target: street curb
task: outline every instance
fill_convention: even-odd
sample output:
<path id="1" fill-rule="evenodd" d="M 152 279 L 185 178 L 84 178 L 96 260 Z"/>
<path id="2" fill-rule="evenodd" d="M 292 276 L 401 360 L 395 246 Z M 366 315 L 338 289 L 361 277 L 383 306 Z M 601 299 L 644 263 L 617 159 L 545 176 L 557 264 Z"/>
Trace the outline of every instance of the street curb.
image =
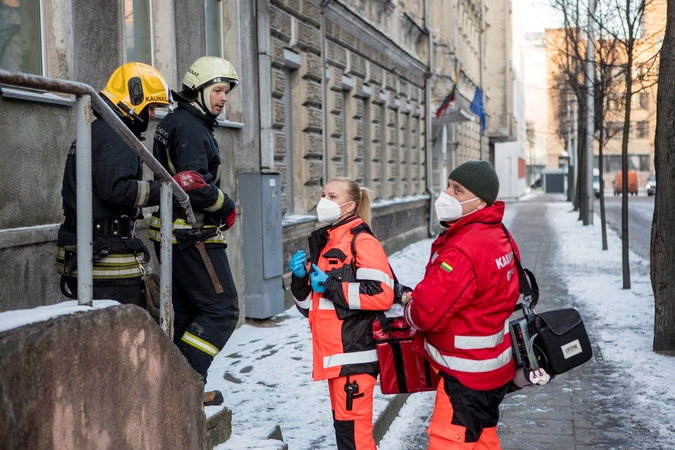
<path id="1" fill-rule="evenodd" d="M 389 429 L 389 428 L 398 415 L 402 407 L 405 403 L 410 394 L 396 394 L 390 401 L 376 420 L 373 427 L 373 436 L 376 443 L 378 445 Z"/>

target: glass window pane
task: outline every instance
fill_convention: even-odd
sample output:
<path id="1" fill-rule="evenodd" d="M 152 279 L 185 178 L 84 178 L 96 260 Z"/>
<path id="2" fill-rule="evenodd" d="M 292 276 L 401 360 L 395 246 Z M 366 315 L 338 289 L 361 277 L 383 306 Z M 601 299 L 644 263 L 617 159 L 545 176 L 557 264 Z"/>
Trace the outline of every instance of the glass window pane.
<path id="1" fill-rule="evenodd" d="M 222 38 L 223 33 L 222 26 L 222 2 L 219 0 L 205 0 L 206 46 L 206 56 L 212 56 L 223 57 Z"/>
<path id="2" fill-rule="evenodd" d="M 152 66 L 152 36 L 151 29 L 150 0 L 124 0 L 124 19 L 126 38 L 126 62 L 143 62 Z"/>
<path id="3" fill-rule="evenodd" d="M 6 70 L 36 74 L 42 74 L 42 61 L 40 15 L 40 0 L 0 0 L 0 68 Z"/>

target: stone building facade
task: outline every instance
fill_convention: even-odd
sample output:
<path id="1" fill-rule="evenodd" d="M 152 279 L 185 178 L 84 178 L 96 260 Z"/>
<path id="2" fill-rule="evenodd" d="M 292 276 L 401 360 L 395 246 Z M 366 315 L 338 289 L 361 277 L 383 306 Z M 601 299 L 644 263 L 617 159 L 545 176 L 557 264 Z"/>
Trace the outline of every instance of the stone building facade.
<path id="1" fill-rule="evenodd" d="M 242 202 L 252 194 L 239 190 L 241 174 L 279 175 L 281 215 L 277 223 L 265 223 L 283 237 L 279 253 L 264 247 L 262 259 L 278 261 L 279 284 L 288 284 L 288 259 L 299 248 L 307 249 L 307 235 L 318 227 L 315 211 L 324 182 L 335 176 L 350 176 L 377 194 L 373 209 L 373 229 L 389 253 L 436 232 L 433 214 L 433 194 L 444 189 L 448 172 L 466 160 L 481 158 L 480 124 L 468 110 L 476 87 L 481 85 L 482 58 L 484 5 L 476 0 L 433 0 L 396 2 L 389 0 L 190 0 L 5 0 L 0 2 L 0 21 L 9 22 L 20 31 L 16 36 L 38 34 L 40 39 L 20 39 L 0 34 L 0 43 L 12 51 L 0 55 L 0 68 L 83 82 L 100 91 L 115 68 L 128 61 L 143 61 L 162 71 L 172 88 L 179 89 L 182 77 L 193 60 L 202 55 L 222 56 L 233 63 L 241 82 L 231 94 L 216 131 L 223 163 L 222 188 L 234 198 L 240 216 L 234 228 L 227 232 L 228 252 L 244 313 L 248 289 L 244 266 L 260 267 L 246 258 L 243 224 L 253 210 Z M 17 162 L 0 166 L 0 253 L 5 265 L 0 284 L 0 310 L 23 308 L 62 301 L 54 264 L 56 231 L 62 218 L 60 188 L 66 153 L 75 135 L 74 98 L 0 86 L 0 150 L 7 161 Z M 435 123 L 434 114 L 447 91 L 461 62 L 459 87 L 450 123 Z M 483 138 L 484 158 L 489 158 L 487 140 Z M 152 122 L 146 136 L 151 137 L 158 121 Z"/>

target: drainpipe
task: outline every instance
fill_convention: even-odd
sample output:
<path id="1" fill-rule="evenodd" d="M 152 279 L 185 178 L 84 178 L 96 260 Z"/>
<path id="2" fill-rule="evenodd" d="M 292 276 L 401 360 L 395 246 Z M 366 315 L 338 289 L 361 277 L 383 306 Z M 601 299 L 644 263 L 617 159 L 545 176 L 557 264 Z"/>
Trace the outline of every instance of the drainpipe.
<path id="1" fill-rule="evenodd" d="M 327 62 L 326 51 L 327 47 L 326 42 L 326 31 L 325 8 L 329 6 L 332 0 L 323 0 L 320 6 L 321 8 L 321 40 L 322 82 L 323 106 L 322 104 L 323 122 L 323 130 L 322 134 L 323 140 L 323 177 L 324 185 L 328 180 L 328 146 L 327 127 L 328 123 L 327 100 L 327 78 L 326 74 L 327 68 Z"/>
<path id="2" fill-rule="evenodd" d="M 434 228 L 435 223 L 434 218 L 434 204 L 436 197 L 433 187 L 432 174 L 432 117 L 431 96 L 432 84 L 434 77 L 434 55 L 433 32 L 430 23 L 430 12 L 429 8 L 430 0 L 425 0 L 425 27 L 428 34 L 428 54 L 429 68 L 426 76 L 425 93 L 425 115 L 426 119 L 425 124 L 426 148 L 426 190 L 430 197 L 428 233 L 431 238 L 436 234 Z"/>
<path id="3" fill-rule="evenodd" d="M 258 0 L 256 4 L 257 10 L 257 38 L 258 54 L 259 88 L 260 140 L 260 168 L 262 171 L 274 169 L 274 154 L 272 120 L 271 77 L 271 50 L 270 27 L 269 1 L 263 0 Z"/>
<path id="4" fill-rule="evenodd" d="M 485 0 L 481 0 L 481 22 L 480 45 L 480 65 L 479 78 L 481 98 L 484 110 L 486 108 L 484 86 L 484 72 L 485 50 L 485 32 L 486 28 L 485 13 Z M 485 161 L 484 140 L 484 136 L 482 132 L 482 124 L 481 122 L 480 145 L 480 159 Z"/>

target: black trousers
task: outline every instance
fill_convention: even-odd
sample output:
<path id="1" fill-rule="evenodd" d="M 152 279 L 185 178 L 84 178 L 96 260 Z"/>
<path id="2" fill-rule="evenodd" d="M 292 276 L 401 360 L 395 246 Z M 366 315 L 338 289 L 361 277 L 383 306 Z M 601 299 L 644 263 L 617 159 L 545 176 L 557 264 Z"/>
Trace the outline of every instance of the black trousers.
<path id="1" fill-rule="evenodd" d="M 93 283 L 93 299 L 110 299 L 115 300 L 123 304 L 134 304 L 146 309 L 146 299 L 143 291 L 144 287 L 141 278 L 120 279 L 95 279 Z M 77 278 L 71 277 L 63 277 L 68 288 L 75 298 L 77 298 Z"/>
<path id="2" fill-rule="evenodd" d="M 484 428 L 496 427 L 499 420 L 499 406 L 506 394 L 510 383 L 496 389 L 485 391 L 477 391 L 464 386 L 454 377 L 441 372 L 440 374 L 445 381 L 444 387 L 454 411 L 452 419 L 452 424 L 466 427 L 466 442 L 477 442 Z"/>
<path id="3" fill-rule="evenodd" d="M 174 244 L 173 249 L 173 306 L 175 314 L 174 323 L 174 341 L 190 364 L 206 381 L 208 369 L 214 357 L 225 345 L 235 328 L 239 318 L 239 307 L 238 296 L 224 246 L 207 246 L 207 252 L 224 291 L 220 294 L 216 294 L 213 284 L 207 272 L 203 261 L 197 249 L 193 245 L 181 250 Z"/>

